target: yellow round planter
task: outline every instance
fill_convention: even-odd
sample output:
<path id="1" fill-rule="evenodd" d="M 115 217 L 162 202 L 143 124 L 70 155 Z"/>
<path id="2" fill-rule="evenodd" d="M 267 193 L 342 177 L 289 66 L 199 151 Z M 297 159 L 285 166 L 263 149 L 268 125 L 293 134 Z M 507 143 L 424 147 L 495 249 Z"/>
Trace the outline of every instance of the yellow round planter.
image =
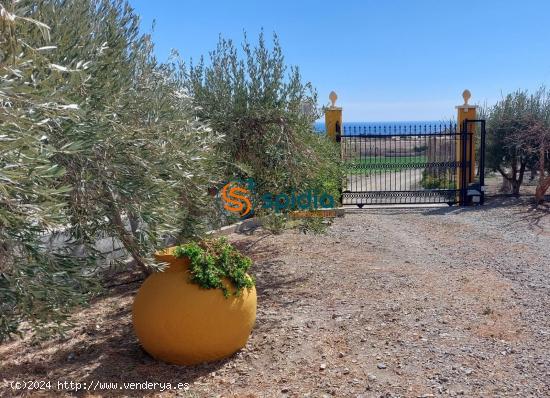
<path id="1" fill-rule="evenodd" d="M 186 258 L 177 258 L 172 255 L 174 247 L 155 254 L 158 260 L 169 263 L 169 267 L 165 271 L 150 275 L 139 289 L 133 305 L 133 323 L 135 332 L 143 348 L 154 357 L 169 363 L 184 365 L 189 365 L 221 359 L 230 355 L 242 348 L 246 343 L 255 322 L 257 299 L 255 289 L 244 289 L 239 297 L 231 296 L 226 298 L 220 289 L 204 289 L 191 282 L 188 267 L 190 261 Z"/>

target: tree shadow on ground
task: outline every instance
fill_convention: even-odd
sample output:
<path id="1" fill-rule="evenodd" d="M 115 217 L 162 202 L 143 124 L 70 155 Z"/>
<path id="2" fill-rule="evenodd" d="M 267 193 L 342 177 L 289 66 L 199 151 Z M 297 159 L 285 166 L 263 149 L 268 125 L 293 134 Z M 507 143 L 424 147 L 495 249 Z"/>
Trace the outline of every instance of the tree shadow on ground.
<path id="1" fill-rule="evenodd" d="M 526 224 L 530 230 L 539 233 L 548 233 L 550 226 L 550 205 L 548 201 L 542 204 L 537 204 L 532 196 L 497 196 L 493 197 L 488 197 L 485 204 L 480 206 L 473 206 L 438 208 L 425 210 L 420 213 L 427 216 L 440 215 L 465 214 L 473 214 L 487 212 L 494 209 L 503 208 L 509 210 L 511 217 L 504 221 L 502 225 L 507 227 L 511 227 L 518 224 Z"/>
<path id="2" fill-rule="evenodd" d="M 541 205 L 537 206 L 533 198 L 529 196 L 517 196 L 507 195 L 505 196 L 492 196 L 486 197 L 484 205 L 462 206 L 450 206 L 425 209 L 427 208 L 419 209 L 420 212 L 426 215 L 469 213 L 484 212 L 496 208 L 505 208 L 516 209 L 520 212 L 525 212 L 526 208 L 533 210 L 538 211 L 543 215 L 548 212 L 548 205 Z"/>
<path id="3" fill-rule="evenodd" d="M 250 272 L 256 275 L 256 284 L 259 300 L 263 302 L 267 301 L 271 303 L 277 300 L 278 304 L 284 303 L 284 295 L 292 291 L 294 286 L 307 280 L 303 277 L 296 277 L 290 274 L 285 271 L 285 262 L 279 259 L 281 252 L 277 244 L 274 244 L 273 239 L 275 236 L 269 233 L 248 236 L 244 239 L 232 242 L 237 249 L 254 260 L 254 263 Z"/>
<path id="4" fill-rule="evenodd" d="M 27 339 L 15 343 L 12 351 L 6 353 L 0 365 L 0 373 L 6 380 L 34 380 L 71 381 L 83 383 L 101 382 L 138 383 L 147 381 L 161 383 L 190 383 L 202 379 L 231 363 L 239 353 L 220 361 L 188 367 L 166 364 L 151 357 L 141 348 L 133 330 L 131 318 L 131 309 L 133 298 L 143 279 L 139 272 L 111 275 L 111 288 L 103 295 L 95 299 L 91 306 L 74 315 L 74 328 L 63 338 L 54 339 L 34 345 Z M 293 287 L 306 281 L 305 277 L 292 275 L 286 272 L 285 263 L 278 259 L 280 253 L 279 246 L 268 237 L 262 236 L 248 236 L 234 244 L 256 260 L 252 270 L 256 277 L 259 307 L 257 320 L 250 341 L 281 326 L 282 318 L 277 309 L 287 308 L 298 299 L 301 293 L 292 292 Z M 99 390 L 95 393 L 103 396 L 124 396 L 139 397 L 159 394 L 159 388 L 152 390 Z M 84 397 L 91 391 L 82 390 L 77 392 L 59 391 L 60 394 L 69 393 Z"/>
<path id="5" fill-rule="evenodd" d="M 140 346 L 134 334 L 131 319 L 131 304 L 139 284 L 130 283 L 117 286 L 92 302 L 91 306 L 74 315 L 75 325 L 65 337 L 34 343 L 27 339 L 16 342 L 15 349 L 3 356 L 0 366 L 0 373 L 6 380 L 51 380 L 55 389 L 59 381 L 72 381 L 82 383 L 90 383 L 94 382 L 141 383 L 146 381 L 176 385 L 180 383 L 190 383 L 224 366 L 232 357 L 212 363 L 188 367 L 172 365 L 158 361 L 147 354 Z M 138 397 L 159 394 L 159 388 L 153 390 L 96 390 L 102 396 L 127 396 Z M 71 393 L 80 396 L 86 396 L 90 392 L 83 389 L 79 391 L 59 391 L 59 394 Z"/>
<path id="6" fill-rule="evenodd" d="M 266 237 L 261 237 L 261 242 L 258 240 L 251 242 L 244 252 L 255 260 L 253 267 L 250 269 L 256 278 L 256 285 L 259 301 L 268 305 L 275 304 L 283 306 L 287 305 L 289 294 L 297 294 L 294 290 L 295 285 L 304 283 L 307 279 L 303 276 L 295 276 L 287 272 L 284 261 L 279 259 L 280 251 L 276 246 L 267 241 Z"/>
<path id="7" fill-rule="evenodd" d="M 530 230 L 540 233 L 550 233 L 550 203 L 546 202 L 542 204 L 538 204 L 533 201 L 532 203 L 521 206 L 514 207 L 513 211 L 514 215 L 506 225 L 508 226 L 512 226 L 519 223 L 526 223 Z"/>
<path id="8" fill-rule="evenodd" d="M 78 343 L 68 345 L 64 344 L 62 348 L 56 348 L 52 355 L 45 354 L 60 343 L 54 342 L 42 346 L 37 353 L 41 357 L 28 361 L 24 361 L 18 364 L 8 364 L 0 367 L 0 373 L 5 377 L 18 381 L 21 377 L 38 380 L 52 380 L 53 388 L 57 389 L 57 382 L 71 381 L 89 385 L 93 385 L 97 382 L 104 386 L 108 383 L 117 383 L 124 388 L 123 383 L 141 383 L 145 382 L 170 383 L 175 387 L 179 383 L 187 383 L 192 384 L 195 380 L 221 368 L 231 357 L 217 362 L 189 367 L 172 365 L 157 361 L 141 349 L 131 330 L 131 325 L 126 324 L 121 326 L 116 332 L 109 336 L 96 335 L 93 340 L 87 339 Z M 98 387 L 97 392 L 104 396 L 127 396 L 138 397 L 159 394 L 159 387 L 153 390 L 132 390 L 126 387 L 119 391 Z M 86 396 L 90 392 L 84 389 L 73 392 L 78 396 Z M 60 391 L 61 395 L 69 391 Z M 114 332 L 109 328 L 108 333 Z"/>

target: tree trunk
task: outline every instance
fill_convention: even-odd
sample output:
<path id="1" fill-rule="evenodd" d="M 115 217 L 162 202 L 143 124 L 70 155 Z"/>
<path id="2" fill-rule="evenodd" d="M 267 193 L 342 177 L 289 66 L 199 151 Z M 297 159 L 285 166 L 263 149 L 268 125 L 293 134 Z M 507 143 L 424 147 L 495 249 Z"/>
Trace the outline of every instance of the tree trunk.
<path id="1" fill-rule="evenodd" d="M 546 176 L 545 178 L 540 177 L 539 182 L 536 188 L 535 197 L 536 201 L 538 204 L 542 204 L 545 200 L 545 195 L 547 191 L 550 187 L 550 176 Z"/>
<path id="2" fill-rule="evenodd" d="M 540 204 L 544 203 L 546 191 L 550 188 L 550 175 L 546 176 L 545 173 L 545 152 L 544 147 L 541 146 L 540 150 L 539 159 L 539 180 L 538 184 L 536 188 L 535 197 L 537 203 Z"/>
<path id="3" fill-rule="evenodd" d="M 512 192 L 512 186 L 510 180 L 510 179 L 505 176 L 502 176 L 502 183 L 499 189 L 499 192 L 503 193 L 508 194 Z"/>
<path id="4" fill-rule="evenodd" d="M 512 190 L 512 194 L 515 196 L 519 196 L 520 192 L 521 184 L 517 179 L 515 179 L 511 181 Z"/>
<path id="5" fill-rule="evenodd" d="M 129 213 L 128 216 L 128 218 L 132 235 L 135 237 L 138 232 L 138 230 L 140 226 L 140 221 L 138 217 L 134 214 L 133 213 Z"/>
<path id="6" fill-rule="evenodd" d="M 526 162 L 521 162 L 519 169 L 516 161 L 514 160 L 512 164 L 511 176 L 507 174 L 502 167 L 498 167 L 498 170 L 501 174 L 506 183 L 503 182 L 501 190 L 506 190 L 509 186 L 513 195 L 519 196 L 521 185 L 522 185 L 526 167 Z"/>
<path id="7" fill-rule="evenodd" d="M 138 267 L 147 275 L 151 274 L 151 270 L 146 265 L 135 241 L 133 233 L 126 230 L 118 206 L 116 206 L 116 200 L 112 191 L 107 187 L 106 187 L 111 208 L 110 220 L 114 225 L 118 233 L 118 237 L 127 251 L 128 251 Z"/>
<path id="8" fill-rule="evenodd" d="M 513 192 L 517 195 L 519 195 L 520 191 L 520 188 L 523 182 L 525 172 L 527 164 L 524 160 L 523 162 L 521 162 L 519 173 L 517 179 L 517 192 Z"/>
<path id="9" fill-rule="evenodd" d="M 139 268 L 147 275 L 151 274 L 151 270 L 146 266 L 140 253 L 135 242 L 134 236 L 126 230 L 123 222 L 119 212 L 115 209 L 113 209 L 112 216 L 113 214 L 112 221 L 115 226 L 118 232 L 118 237 L 121 241 L 126 249 L 130 254 L 136 263 Z"/>

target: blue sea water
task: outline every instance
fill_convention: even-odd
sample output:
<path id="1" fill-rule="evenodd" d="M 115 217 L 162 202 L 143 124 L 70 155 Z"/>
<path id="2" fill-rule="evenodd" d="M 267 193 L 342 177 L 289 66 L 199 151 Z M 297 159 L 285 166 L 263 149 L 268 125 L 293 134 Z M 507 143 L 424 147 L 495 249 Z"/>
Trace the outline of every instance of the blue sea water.
<path id="1" fill-rule="evenodd" d="M 427 134 L 445 131 L 449 128 L 454 129 L 455 127 L 455 123 L 450 121 L 406 121 L 384 122 L 343 122 L 343 134 L 387 134 L 392 133 L 415 134 Z M 317 132 L 321 133 L 325 133 L 325 122 L 315 122 L 314 127 Z"/>

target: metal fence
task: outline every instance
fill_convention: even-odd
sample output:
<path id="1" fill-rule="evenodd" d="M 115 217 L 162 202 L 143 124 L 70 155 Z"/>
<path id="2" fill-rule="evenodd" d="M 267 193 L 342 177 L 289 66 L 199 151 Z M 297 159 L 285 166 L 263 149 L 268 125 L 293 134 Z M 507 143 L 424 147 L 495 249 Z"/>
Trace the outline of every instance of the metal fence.
<path id="1" fill-rule="evenodd" d="M 373 126 L 344 126 L 342 135 L 336 137 L 340 142 L 342 159 L 346 172 L 342 195 L 342 204 L 347 205 L 392 204 L 427 203 L 446 203 L 450 205 L 464 201 L 466 184 L 462 181 L 464 176 L 469 175 L 472 162 L 466 160 L 465 152 L 473 150 L 472 129 L 465 124 L 458 131 L 455 123 L 435 125 L 406 125 L 402 124 Z"/>

